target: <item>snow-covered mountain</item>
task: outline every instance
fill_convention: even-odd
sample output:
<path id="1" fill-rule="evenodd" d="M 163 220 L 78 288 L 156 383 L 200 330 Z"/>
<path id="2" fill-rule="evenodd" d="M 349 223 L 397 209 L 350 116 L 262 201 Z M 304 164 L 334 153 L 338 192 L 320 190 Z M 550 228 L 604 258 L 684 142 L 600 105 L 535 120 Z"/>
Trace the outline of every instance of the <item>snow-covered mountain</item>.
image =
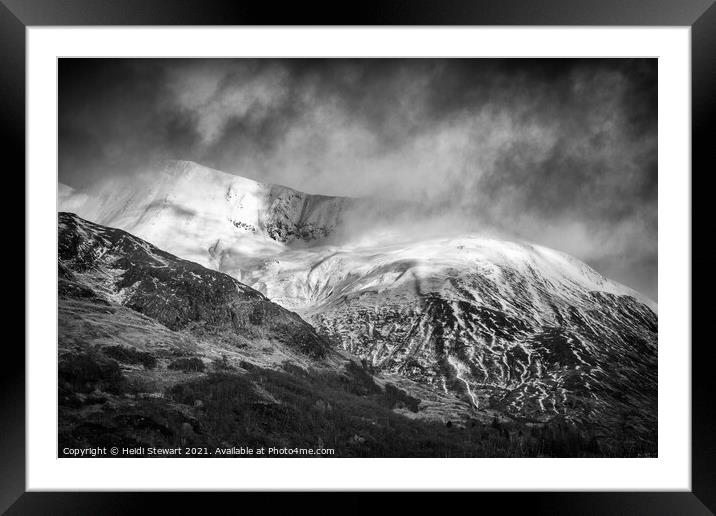
<path id="1" fill-rule="evenodd" d="M 443 393 L 461 397 L 476 411 L 493 410 L 517 419 L 544 421 L 556 418 L 575 422 L 586 421 L 612 434 L 615 426 L 650 437 L 656 430 L 657 342 L 657 306 L 650 299 L 606 278 L 573 257 L 536 245 L 503 241 L 474 234 L 419 240 L 386 246 L 324 240 L 340 229 L 342 216 L 357 206 L 345 198 L 311 196 L 288 188 L 262 184 L 186 162 L 172 162 L 144 181 L 122 179 L 83 191 L 60 190 L 59 208 L 99 223 L 127 230 L 179 256 L 224 271 L 285 307 L 298 312 L 334 344 L 365 358 L 377 370 L 401 375 Z"/>
<path id="2" fill-rule="evenodd" d="M 189 161 L 167 161 L 144 174 L 115 177 L 78 191 L 60 183 L 58 193 L 58 210 L 74 213 L 83 218 L 103 225 L 120 228 L 178 256 L 219 269 L 223 259 L 239 260 L 243 257 L 263 256 L 280 252 L 292 243 L 319 241 L 327 237 L 340 221 L 342 213 L 351 200 L 345 198 L 306 194 L 283 186 L 266 184 L 208 168 Z"/>
<path id="3" fill-rule="evenodd" d="M 462 236 L 380 248 L 345 249 L 326 247 L 309 251 L 292 251 L 264 261 L 260 267 L 243 274 L 241 279 L 279 303 L 298 311 L 334 342 L 349 351 L 369 359 L 376 369 L 398 373 L 443 391 L 460 394 L 478 409 L 496 409 L 516 417 L 542 421 L 557 416 L 575 420 L 613 421 L 634 407 L 641 407 L 653 422 L 656 400 L 657 317 L 655 304 L 632 290 L 607 279 L 574 258 L 546 248 L 472 236 Z"/>

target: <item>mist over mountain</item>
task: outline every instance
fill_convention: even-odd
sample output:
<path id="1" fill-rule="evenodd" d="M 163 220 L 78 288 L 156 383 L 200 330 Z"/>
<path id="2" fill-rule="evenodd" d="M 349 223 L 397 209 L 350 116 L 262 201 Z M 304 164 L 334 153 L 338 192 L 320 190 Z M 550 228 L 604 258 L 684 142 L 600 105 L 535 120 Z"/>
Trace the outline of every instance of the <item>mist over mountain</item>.
<path id="1" fill-rule="evenodd" d="M 285 185 L 299 191 L 332 196 L 379 198 L 388 207 L 396 201 L 419 204 L 438 233 L 459 226 L 463 230 L 492 232 L 508 240 L 525 239 L 574 255 L 604 273 L 657 300 L 656 213 L 656 59 L 298 59 L 118 60 L 60 59 L 59 180 L 78 189 L 112 177 L 142 174 L 164 159 L 183 159 L 268 184 Z M 406 220 L 417 215 L 409 210 Z"/>

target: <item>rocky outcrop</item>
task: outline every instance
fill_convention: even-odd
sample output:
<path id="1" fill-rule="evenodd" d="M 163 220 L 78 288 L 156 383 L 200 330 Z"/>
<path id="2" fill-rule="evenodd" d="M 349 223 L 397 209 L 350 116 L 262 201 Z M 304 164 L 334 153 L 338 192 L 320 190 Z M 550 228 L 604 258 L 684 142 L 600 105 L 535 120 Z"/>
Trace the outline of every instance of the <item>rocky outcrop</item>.
<path id="1" fill-rule="evenodd" d="M 274 240 L 284 243 L 288 243 L 295 240 L 300 240 L 308 242 L 324 239 L 332 233 L 340 223 L 342 214 L 350 202 L 347 198 L 312 195 L 273 184 L 269 189 L 265 203 L 265 207 L 261 213 L 261 223 L 268 235 Z"/>

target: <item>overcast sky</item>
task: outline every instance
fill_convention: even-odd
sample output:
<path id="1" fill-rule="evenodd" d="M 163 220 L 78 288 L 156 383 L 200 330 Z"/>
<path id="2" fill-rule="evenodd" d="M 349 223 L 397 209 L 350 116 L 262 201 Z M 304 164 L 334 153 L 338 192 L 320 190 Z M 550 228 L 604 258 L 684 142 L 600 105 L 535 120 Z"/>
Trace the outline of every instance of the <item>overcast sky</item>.
<path id="1" fill-rule="evenodd" d="M 354 196 L 374 196 L 417 203 L 436 220 L 462 221 L 466 229 L 497 232 L 508 238 L 522 238 L 570 253 L 611 277 L 657 300 L 657 68 L 656 59 L 495 59 L 402 59 L 118 60 L 60 59 L 59 181 L 78 188 L 115 174 L 129 174 L 163 158 L 187 159 L 221 170 L 314 193 Z"/>

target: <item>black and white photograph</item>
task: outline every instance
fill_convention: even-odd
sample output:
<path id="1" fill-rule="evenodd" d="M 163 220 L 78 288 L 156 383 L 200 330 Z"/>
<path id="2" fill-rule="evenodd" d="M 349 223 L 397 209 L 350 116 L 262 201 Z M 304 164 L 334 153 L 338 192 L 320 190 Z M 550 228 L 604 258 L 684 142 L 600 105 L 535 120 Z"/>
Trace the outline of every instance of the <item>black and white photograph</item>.
<path id="1" fill-rule="evenodd" d="M 58 58 L 57 289 L 58 457 L 253 458 L 391 458 L 658 457 L 657 58 Z"/>

